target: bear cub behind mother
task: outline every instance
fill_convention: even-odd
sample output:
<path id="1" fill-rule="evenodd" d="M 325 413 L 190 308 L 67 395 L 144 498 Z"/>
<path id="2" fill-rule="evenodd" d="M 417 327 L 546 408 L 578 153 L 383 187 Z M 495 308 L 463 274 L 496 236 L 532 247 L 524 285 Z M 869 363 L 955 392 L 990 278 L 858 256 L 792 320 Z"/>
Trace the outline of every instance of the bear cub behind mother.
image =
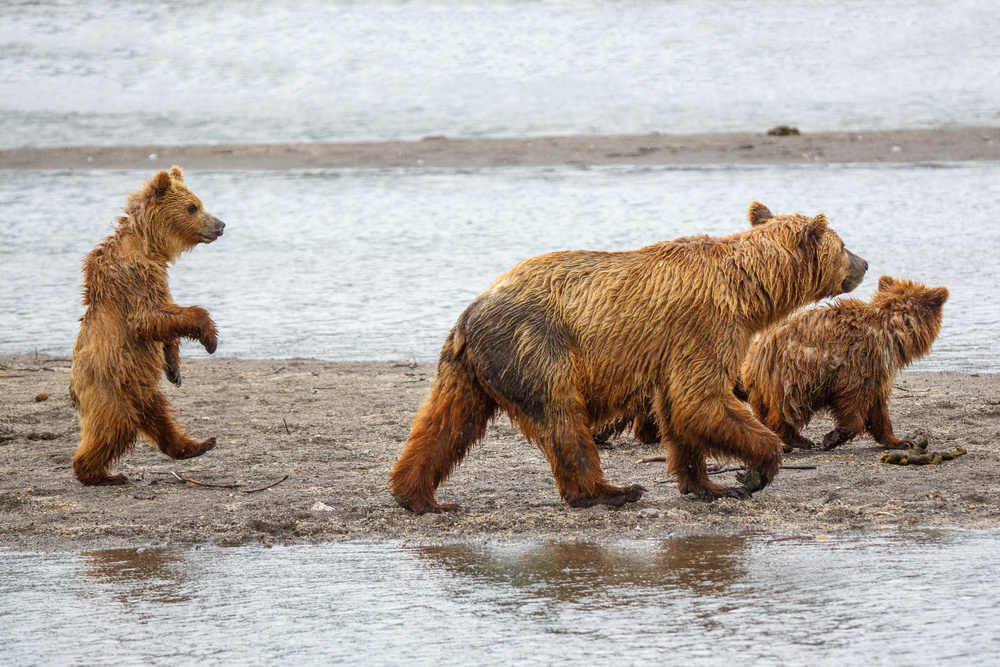
<path id="1" fill-rule="evenodd" d="M 391 473 L 392 493 L 401 506 L 419 513 L 456 509 L 436 502 L 434 494 L 500 410 L 506 413 L 546 456 L 563 500 L 571 506 L 617 505 L 638 500 L 645 489 L 637 485 L 618 487 L 604 477 L 592 433 L 624 414 L 637 414 L 650 405 L 680 491 L 708 499 L 723 496 L 743 497 L 768 485 L 780 468 L 782 444 L 733 393 L 740 365 L 754 334 L 782 319 L 804 304 L 853 290 L 863 279 L 868 263 L 847 250 L 824 216 L 775 215 L 756 201 L 749 208 L 750 229 L 724 237 L 694 236 L 663 242 L 628 252 L 565 251 L 528 258 L 498 278 L 467 307 L 445 341 L 431 393 L 414 418 L 409 441 Z M 706 456 L 742 461 L 747 471 L 736 488 L 717 485 L 707 477 Z"/>

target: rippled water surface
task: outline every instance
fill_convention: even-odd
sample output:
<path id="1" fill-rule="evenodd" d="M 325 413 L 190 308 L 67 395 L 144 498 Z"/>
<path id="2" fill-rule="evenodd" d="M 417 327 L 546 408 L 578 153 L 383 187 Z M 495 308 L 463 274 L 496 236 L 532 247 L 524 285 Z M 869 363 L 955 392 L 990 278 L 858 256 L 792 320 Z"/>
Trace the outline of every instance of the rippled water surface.
<path id="1" fill-rule="evenodd" d="M 611 663 L 843 665 L 993 664 L 1000 647 L 1000 542 L 996 534 L 945 533 L 819 538 L 692 538 L 602 546 L 581 544 L 464 546 L 419 548 L 379 545 L 181 550 L 155 548 L 103 550 L 76 554 L 3 553 L 0 559 L 0 660 L 7 664 L 331 664 L 550 664 Z"/>
<path id="2" fill-rule="evenodd" d="M 181 2 L 93 0 L 86 2 L 3 2 L 0 23 L 0 147 L 108 144 L 318 141 L 459 136 L 762 130 L 778 124 L 794 124 L 805 130 L 1000 124 L 1000 3 L 990 0 L 888 2 L 795 0 L 648 1 L 530 0 L 303 1 L 291 3 L 244 0 Z"/>
<path id="3" fill-rule="evenodd" d="M 528 169 L 492 170 L 187 173 L 187 183 L 228 226 L 222 239 L 183 256 L 172 271 L 172 289 L 178 304 L 208 307 L 221 329 L 218 355 L 260 358 L 303 356 L 330 359 L 435 359 L 450 327 L 473 297 L 516 261 L 543 252 L 574 248 L 620 250 L 693 233 L 728 234 L 744 228 L 746 203 L 758 198 L 779 212 L 826 213 L 848 246 L 870 262 L 870 272 L 856 294 L 867 296 L 883 273 L 950 288 L 941 335 L 932 352 L 917 368 L 929 370 L 1000 371 L 1000 302 L 995 298 L 1000 272 L 1000 163 L 973 164 L 839 167 Z M 0 352 L 70 353 L 78 325 L 80 265 L 85 254 L 106 234 L 126 194 L 151 172 L 6 172 L 0 180 L 0 225 L 6 236 L 0 247 Z M 203 355 L 194 343 L 184 343 L 184 355 Z"/>

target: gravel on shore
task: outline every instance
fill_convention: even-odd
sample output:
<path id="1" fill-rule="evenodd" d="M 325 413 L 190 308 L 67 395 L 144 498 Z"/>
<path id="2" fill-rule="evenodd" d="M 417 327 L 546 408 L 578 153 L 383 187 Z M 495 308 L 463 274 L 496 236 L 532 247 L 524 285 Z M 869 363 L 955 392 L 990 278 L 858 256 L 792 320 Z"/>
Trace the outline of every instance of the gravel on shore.
<path id="1" fill-rule="evenodd" d="M 663 452 L 624 436 L 601 454 L 605 472 L 614 483 L 640 483 L 648 489 L 640 502 L 616 509 L 602 506 L 577 511 L 562 504 L 543 455 L 501 416 L 437 494 L 440 501 L 461 503 L 459 513 L 417 516 L 398 507 L 388 492 L 387 475 L 407 439 L 411 418 L 428 391 L 435 365 L 400 362 L 336 362 L 301 359 L 246 360 L 222 358 L 183 360 L 183 386 L 162 385 L 180 420 L 195 438 L 218 437 L 218 447 L 197 459 L 174 462 L 143 441 L 116 467 L 131 480 L 123 487 L 84 487 L 76 481 L 68 464 L 79 437 L 79 423 L 67 396 L 69 358 L 0 355 L 0 547 L 37 551 L 162 545 L 225 545 L 403 541 L 413 544 L 474 543 L 492 541 L 605 541 L 693 535 L 777 534 L 793 535 L 894 528 L 1000 529 L 1000 377 L 994 375 L 906 372 L 900 375 L 891 405 L 893 424 L 898 435 L 922 434 L 929 438 L 931 451 L 965 448 L 969 453 L 938 465 L 900 466 L 881 463 L 879 446 L 865 437 L 830 452 L 812 450 L 786 456 L 785 464 L 810 468 L 782 470 L 772 485 L 748 500 L 699 501 L 679 494 L 661 462 L 639 463 Z M 827 419 L 818 417 L 804 433 L 816 442 L 831 425 Z M 200 486 L 177 478 L 222 486 Z M 734 483 L 732 471 L 719 476 Z"/>

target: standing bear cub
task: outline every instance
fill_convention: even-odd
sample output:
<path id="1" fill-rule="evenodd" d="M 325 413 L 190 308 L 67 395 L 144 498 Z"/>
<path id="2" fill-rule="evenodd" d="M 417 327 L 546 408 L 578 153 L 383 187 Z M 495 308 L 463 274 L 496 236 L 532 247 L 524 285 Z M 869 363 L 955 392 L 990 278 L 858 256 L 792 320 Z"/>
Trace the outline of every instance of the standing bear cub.
<path id="1" fill-rule="evenodd" d="M 799 312 L 755 342 L 741 368 L 742 386 L 757 417 L 780 436 L 788 452 L 793 448 L 809 448 L 814 444 L 799 433 L 817 411 L 830 410 L 836 427 L 824 437 L 823 446 L 829 450 L 866 431 L 884 447 L 903 449 L 914 443 L 899 440 L 893 433 L 887 406 L 898 371 L 928 353 L 939 332 L 942 319 L 942 307 L 950 294 L 945 287 L 928 288 L 920 283 L 881 276 L 877 290 L 868 303 L 844 298 L 829 306 Z"/>
<path id="2" fill-rule="evenodd" d="M 71 460 L 77 480 L 88 485 L 125 484 L 125 475 L 109 476 L 109 467 L 132 448 L 139 433 L 148 438 L 173 459 L 197 457 L 215 446 L 215 437 L 197 443 L 174 419 L 170 405 L 157 388 L 163 371 L 174 384 L 181 385 L 178 354 L 180 337 L 198 340 L 210 354 L 217 349 L 217 329 L 206 311 L 198 306 L 182 307 L 175 304 L 169 291 L 167 268 L 181 253 L 201 243 L 210 243 L 223 234 L 224 223 L 205 211 L 201 201 L 185 185 L 180 167 L 159 173 L 129 196 L 113 234 L 104 239 L 84 260 L 83 302 L 86 307 L 74 348 L 70 379 L 70 397 L 81 419 L 81 441 Z"/>
<path id="3" fill-rule="evenodd" d="M 638 500 L 644 491 L 640 485 L 614 486 L 603 475 L 594 436 L 618 420 L 651 413 L 681 492 L 705 498 L 746 495 L 767 486 L 779 469 L 782 451 L 778 437 L 759 422 L 733 392 L 740 364 L 754 335 L 804 304 L 854 289 L 863 278 L 867 263 L 847 250 L 824 216 L 774 215 L 756 201 L 749 207 L 750 229 L 721 238 L 702 236 L 681 238 L 626 252 L 566 251 L 529 258 L 498 278 L 467 307 L 446 339 L 430 394 L 414 418 L 409 440 L 390 474 L 392 493 L 401 506 L 419 513 L 457 509 L 436 503 L 435 492 L 485 430 L 498 411 L 505 412 L 546 456 L 563 500 L 570 506 L 617 505 Z M 709 481 L 705 456 L 741 459 L 748 470 L 738 487 L 727 488 Z"/>

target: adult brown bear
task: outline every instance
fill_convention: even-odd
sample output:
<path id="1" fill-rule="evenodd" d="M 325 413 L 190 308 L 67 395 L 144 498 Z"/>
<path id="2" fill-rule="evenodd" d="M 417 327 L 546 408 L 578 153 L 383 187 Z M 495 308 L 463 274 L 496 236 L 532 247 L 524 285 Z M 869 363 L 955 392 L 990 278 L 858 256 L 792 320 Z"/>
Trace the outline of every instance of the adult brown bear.
<path id="1" fill-rule="evenodd" d="M 928 288 L 917 282 L 883 275 L 869 303 L 847 297 L 827 306 L 802 310 L 755 341 L 741 367 L 741 381 L 756 416 L 782 439 L 786 449 L 811 447 L 813 443 L 799 433 L 817 411 L 831 411 L 835 428 L 824 437 L 823 446 L 830 450 L 862 433 L 869 432 L 878 443 L 888 448 L 903 449 L 914 444 L 894 436 L 887 406 L 898 371 L 928 353 L 940 330 L 943 306 L 949 295 L 945 287 Z"/>
<path id="2" fill-rule="evenodd" d="M 436 502 L 434 493 L 501 409 L 546 456 L 563 500 L 573 507 L 638 501 L 645 489 L 637 485 L 615 487 L 604 476 L 592 434 L 623 415 L 640 415 L 651 406 L 680 491 L 704 497 L 745 496 L 768 485 L 781 465 L 781 442 L 732 393 L 740 366 L 753 334 L 780 320 L 804 304 L 852 290 L 862 281 L 868 263 L 848 251 L 823 216 L 775 215 L 755 201 L 749 207 L 750 229 L 724 237 L 686 237 L 626 252 L 560 251 L 527 259 L 498 278 L 467 307 L 445 341 L 431 393 L 415 417 L 408 443 L 389 475 L 393 494 L 401 506 L 419 513 L 456 509 Z M 705 456 L 743 460 L 747 470 L 738 487 L 726 488 L 708 480 Z"/>
<path id="3" fill-rule="evenodd" d="M 224 223 L 205 211 L 202 202 L 184 184 L 180 167 L 159 173 L 129 196 L 113 234 L 104 239 L 84 260 L 84 313 L 74 348 L 70 379 L 70 396 L 81 418 L 81 441 L 71 461 L 77 479 L 87 485 L 125 484 L 125 475 L 109 476 L 108 468 L 132 448 L 139 433 L 144 434 L 172 459 L 197 457 L 215 446 L 215 438 L 195 442 L 173 418 L 171 407 L 157 386 L 164 370 L 171 381 L 180 386 L 178 347 L 180 337 L 198 340 L 210 354 L 217 348 L 216 327 L 203 307 L 178 307 L 169 292 L 167 266 L 198 243 L 210 243 L 223 234 Z"/>

